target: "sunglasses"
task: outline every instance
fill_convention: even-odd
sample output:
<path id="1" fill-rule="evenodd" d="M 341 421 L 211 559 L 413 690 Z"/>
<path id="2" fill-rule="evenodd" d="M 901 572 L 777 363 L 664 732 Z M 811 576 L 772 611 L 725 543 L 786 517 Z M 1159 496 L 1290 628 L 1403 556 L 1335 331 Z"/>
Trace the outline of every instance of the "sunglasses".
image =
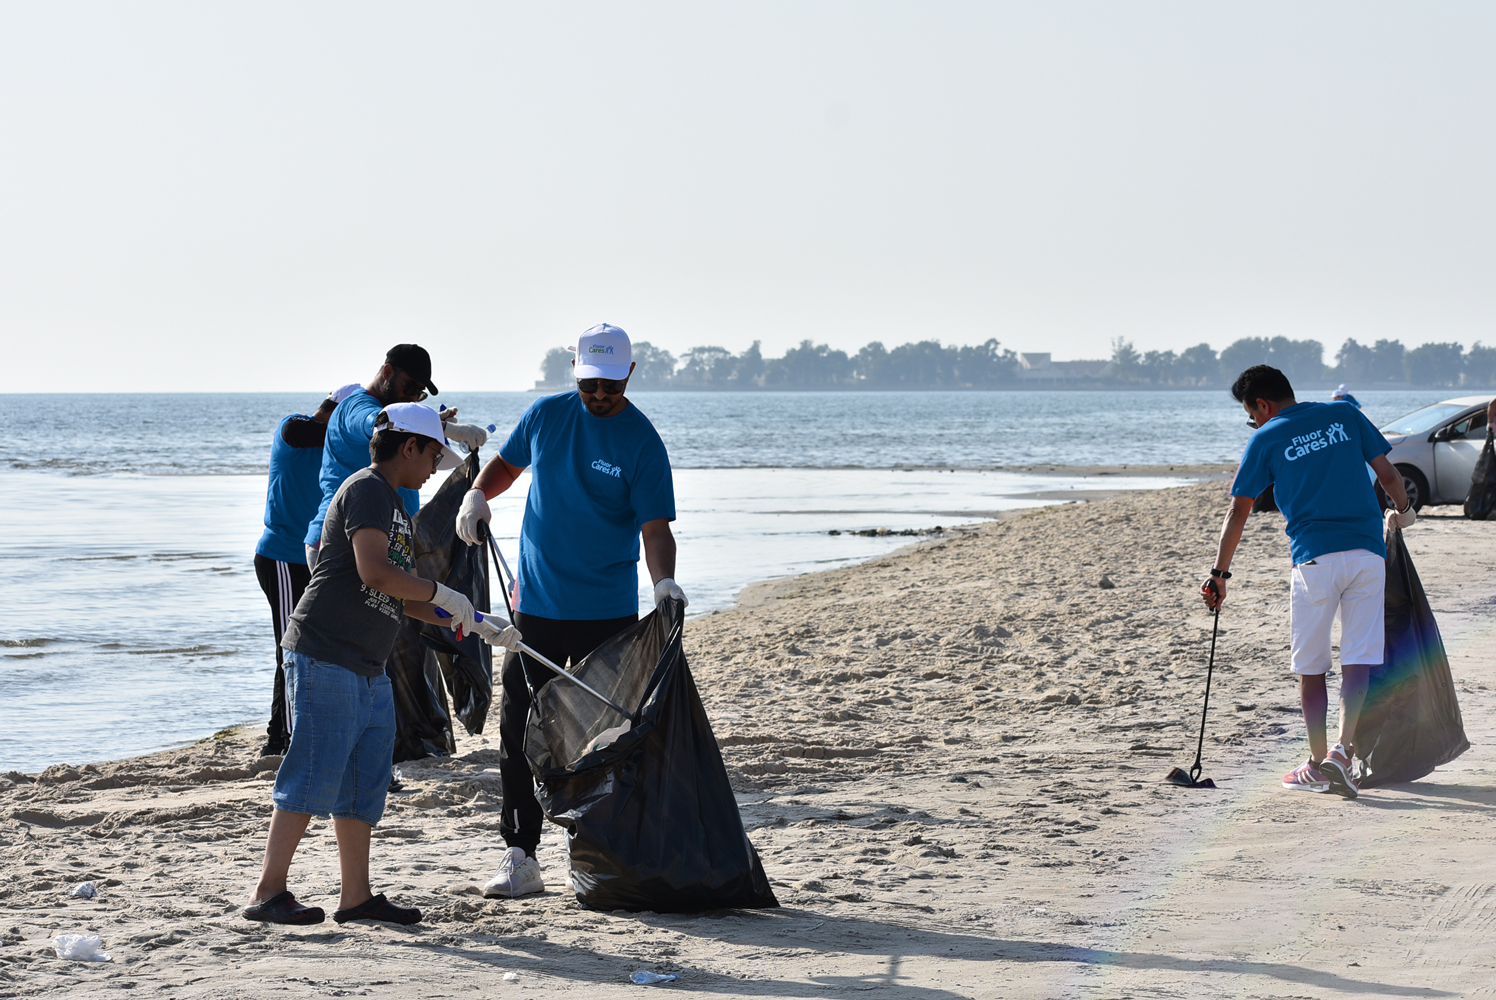
<path id="1" fill-rule="evenodd" d="M 428 398 L 428 393 L 421 387 L 422 383 L 415 379 L 403 370 L 397 369 L 398 374 L 405 379 L 404 387 L 407 391 L 398 393 L 403 397 L 411 397 L 409 390 L 413 384 L 418 390 L 410 401 L 418 402 L 423 401 Z"/>
<path id="2" fill-rule="evenodd" d="M 595 393 L 600 385 L 604 393 L 611 395 L 619 394 L 625 391 L 627 380 L 615 380 L 591 378 L 589 379 L 577 379 L 577 386 L 582 393 Z"/>

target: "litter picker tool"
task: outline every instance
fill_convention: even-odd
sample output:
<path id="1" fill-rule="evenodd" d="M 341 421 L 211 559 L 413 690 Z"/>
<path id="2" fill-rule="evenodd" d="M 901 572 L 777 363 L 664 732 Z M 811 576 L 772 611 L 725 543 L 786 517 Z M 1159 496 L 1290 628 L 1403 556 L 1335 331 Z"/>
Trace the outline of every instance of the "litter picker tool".
<path id="1" fill-rule="evenodd" d="M 518 649 L 561 676 L 566 678 L 625 717 L 632 717 L 630 712 L 580 679 L 522 642 L 519 642 Z M 436 608 L 437 617 L 447 618 L 451 617 L 446 611 Z M 479 622 L 486 618 L 483 613 L 474 611 L 475 617 Z"/>
<path id="2" fill-rule="evenodd" d="M 1203 745 L 1205 730 L 1219 621 L 1220 605 L 1219 600 L 1214 609 L 1212 634 L 1207 672 L 1207 678 L 1196 757 L 1188 773 L 1177 767 L 1171 768 L 1164 781 L 1186 787 L 1203 788 L 1213 788 L 1217 787 L 1211 778 L 1201 778 Z M 1210 588 L 1219 595 L 1213 580 Z"/>
<path id="3" fill-rule="evenodd" d="M 524 643 L 520 642 L 517 646 L 522 653 L 531 657 L 559 675 L 567 679 L 626 718 L 632 719 L 632 713 L 585 682 Z M 504 575 L 509 575 L 509 568 L 491 532 L 486 530 L 486 524 L 484 533 L 491 549 L 497 560 Z M 506 607 L 509 606 L 508 590 L 501 577 L 501 589 L 505 596 Z M 439 617 L 451 617 L 448 613 L 438 608 L 436 612 Z M 484 620 L 483 613 L 475 611 L 475 617 L 480 621 Z M 513 620 L 512 607 L 509 612 L 511 623 Z"/>

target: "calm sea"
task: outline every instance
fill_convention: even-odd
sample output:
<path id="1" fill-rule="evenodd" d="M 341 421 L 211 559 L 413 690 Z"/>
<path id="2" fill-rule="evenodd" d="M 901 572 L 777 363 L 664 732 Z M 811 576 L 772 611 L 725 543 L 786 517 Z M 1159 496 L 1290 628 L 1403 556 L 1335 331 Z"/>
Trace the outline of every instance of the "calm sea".
<path id="1" fill-rule="evenodd" d="M 250 561 L 260 531 L 269 437 L 281 416 L 314 407 L 316 394 L 0 395 L 0 502 L 11 528 L 0 546 L 0 697 L 8 723 L 0 735 L 0 771 L 116 758 L 200 738 L 226 725 L 265 718 L 274 660 L 268 609 Z M 780 393 L 641 393 L 633 398 L 661 431 L 676 469 L 680 579 L 697 614 L 723 608 L 747 582 L 865 560 L 910 540 L 826 533 L 884 527 L 894 530 L 972 523 L 1008 509 L 1052 503 L 1055 491 L 1160 487 L 1178 480 L 1086 476 L 1079 470 L 1057 477 L 1002 470 L 1019 465 L 1203 464 L 1233 461 L 1250 431 L 1228 395 L 1216 392 Z M 459 406 L 462 419 L 507 430 L 535 396 L 523 393 L 449 393 L 438 401 Z M 523 508 L 524 481 L 494 503 L 496 533 L 512 560 Z M 1440 393 L 1368 393 L 1362 399 L 1377 423 L 1439 398 Z"/>

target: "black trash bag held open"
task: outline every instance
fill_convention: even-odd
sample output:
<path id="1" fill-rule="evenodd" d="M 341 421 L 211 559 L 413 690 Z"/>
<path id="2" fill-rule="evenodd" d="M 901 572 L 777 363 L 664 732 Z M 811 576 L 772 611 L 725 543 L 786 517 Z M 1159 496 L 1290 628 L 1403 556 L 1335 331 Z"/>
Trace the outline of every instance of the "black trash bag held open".
<path id="1" fill-rule="evenodd" d="M 1387 538 L 1384 664 L 1372 669 L 1368 694 L 1356 730 L 1357 755 L 1362 758 L 1367 771 L 1359 784 L 1364 787 L 1416 780 L 1469 749 L 1446 652 L 1423 587 L 1398 529 Z"/>
<path id="2" fill-rule="evenodd" d="M 555 677 L 537 690 L 525 738 L 525 752 L 538 784 L 538 798 L 548 818 L 567 830 L 572 882 L 579 902 L 591 909 L 670 912 L 778 906 L 760 861 L 747 836 L 721 755 L 682 650 L 683 603 L 673 599 L 587 656 L 573 672 L 619 705 L 636 709 L 632 729 L 596 750 L 587 749 L 602 733 L 629 720 L 564 678 Z"/>
<path id="3" fill-rule="evenodd" d="M 1464 512 L 1469 519 L 1482 520 L 1496 517 L 1496 437 L 1492 437 L 1496 427 L 1488 427 L 1485 444 L 1473 470 L 1471 487 L 1464 503 Z"/>
<path id="4" fill-rule="evenodd" d="M 491 648 L 475 634 L 466 634 L 459 643 L 450 629 L 404 617 L 386 668 L 394 689 L 397 729 L 393 758 L 396 762 L 433 756 L 446 756 L 456 752 L 451 718 L 454 714 L 470 734 L 482 734 L 493 695 Z M 478 453 L 473 450 L 462 465 L 454 469 L 430 502 L 422 507 L 412 522 L 415 574 L 438 581 L 467 597 L 478 611 L 489 610 L 489 580 L 485 548 L 465 544 L 455 533 L 455 513 L 479 472 Z M 453 710 L 447 709 L 449 691 Z"/>

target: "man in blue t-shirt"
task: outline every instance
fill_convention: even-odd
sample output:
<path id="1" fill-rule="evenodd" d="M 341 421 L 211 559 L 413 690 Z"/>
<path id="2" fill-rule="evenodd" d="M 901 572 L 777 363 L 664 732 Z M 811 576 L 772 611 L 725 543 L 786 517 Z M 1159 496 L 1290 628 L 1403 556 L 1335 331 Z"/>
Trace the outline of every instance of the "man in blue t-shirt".
<path id="1" fill-rule="evenodd" d="M 1391 448 L 1377 429 L 1350 402 L 1298 403 L 1288 380 L 1279 370 L 1262 364 L 1243 371 L 1230 389 L 1257 429 L 1247 444 L 1232 488 L 1233 506 L 1223 525 L 1215 566 L 1200 590 L 1207 607 L 1218 608 L 1225 600 L 1230 564 L 1255 497 L 1271 486 L 1286 523 L 1293 564 L 1290 598 L 1291 668 L 1300 677 L 1301 702 L 1310 745 L 1309 759 L 1282 778 L 1284 788 L 1356 796 L 1358 789 L 1352 766 L 1356 725 L 1365 698 L 1371 667 L 1383 662 L 1385 562 L 1384 532 L 1409 526 L 1417 520 L 1398 473 L 1386 457 Z M 1325 676 L 1331 665 L 1331 627 L 1338 611 L 1341 621 L 1341 723 L 1337 745 L 1327 748 Z M 1395 507 L 1384 516 L 1365 470 L 1368 463 Z"/>
<path id="2" fill-rule="evenodd" d="M 675 517 L 672 475 L 666 449 L 648 418 L 624 396 L 633 367 L 629 337 L 622 329 L 604 323 L 587 330 L 579 340 L 573 364 L 579 390 L 539 399 L 527 409 L 498 453 L 484 467 L 456 517 L 458 534 L 471 545 L 480 543 L 480 523 L 491 519 L 487 501 L 507 489 L 527 467 L 532 473 L 522 525 L 518 565 L 512 598 L 517 626 L 529 647 L 561 666 L 577 662 L 638 619 L 637 563 L 642 539 L 645 561 L 655 585 L 655 602 L 686 597 L 674 580 L 676 548 L 669 524 Z M 544 890 L 536 854 L 543 818 L 522 746 L 532 694 L 554 674 L 511 651 L 503 662 L 500 723 L 502 803 L 501 832 L 508 846 L 497 874 L 483 889 L 488 897 L 514 897 Z"/>
<path id="3" fill-rule="evenodd" d="M 255 550 L 254 563 L 257 579 L 270 604 L 276 653 L 271 712 L 261 756 L 283 754 L 289 742 L 289 720 L 285 709 L 283 656 L 279 646 L 291 613 L 311 579 L 303 542 L 306 526 L 317 512 L 322 492 L 318 482 L 328 420 L 339 402 L 362 387 L 354 384 L 341 387 L 327 396 L 312 415 L 293 414 L 283 418 L 274 430 L 268 468 L 268 479 L 263 532 Z"/>
<path id="4" fill-rule="evenodd" d="M 375 420 L 384 406 L 399 402 L 418 402 L 439 393 L 431 378 L 431 361 L 427 350 L 415 344 L 399 344 L 389 350 L 375 378 L 365 386 L 356 390 L 340 403 L 328 423 L 319 472 L 320 499 L 318 508 L 305 529 L 303 540 L 306 564 L 314 569 L 323 526 L 329 505 L 345 480 L 368 465 Z M 456 407 L 441 411 L 446 437 L 476 449 L 486 441 L 487 433 L 477 427 L 455 423 Z M 420 506 L 419 491 L 402 488 L 399 493 L 407 515 L 414 517 Z"/>

